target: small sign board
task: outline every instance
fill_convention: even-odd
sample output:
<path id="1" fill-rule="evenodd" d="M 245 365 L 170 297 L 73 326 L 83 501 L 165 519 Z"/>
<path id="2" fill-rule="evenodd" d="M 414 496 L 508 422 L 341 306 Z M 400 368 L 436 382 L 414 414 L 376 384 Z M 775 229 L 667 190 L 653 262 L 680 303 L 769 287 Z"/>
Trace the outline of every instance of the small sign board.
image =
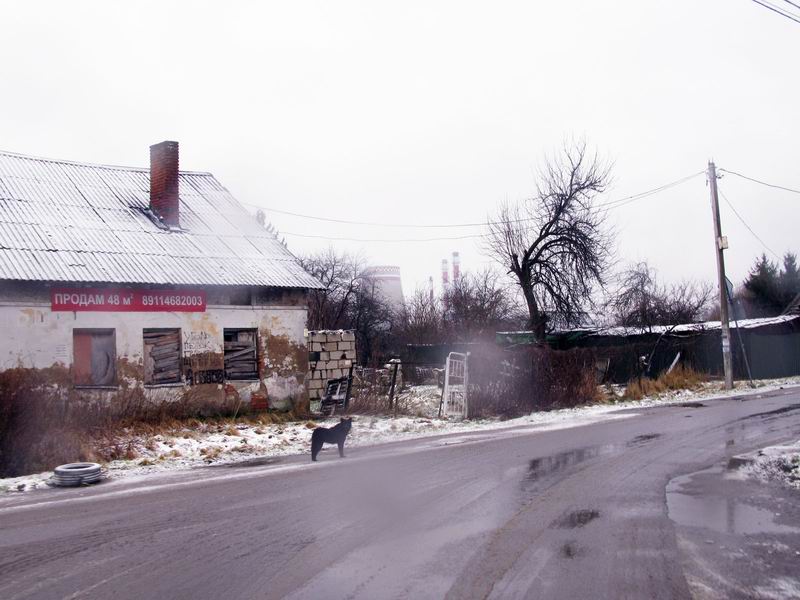
<path id="1" fill-rule="evenodd" d="M 91 311 L 114 312 L 206 312 L 206 293 L 202 290 L 158 290 L 115 288 L 52 288 L 51 293 L 51 311 Z"/>

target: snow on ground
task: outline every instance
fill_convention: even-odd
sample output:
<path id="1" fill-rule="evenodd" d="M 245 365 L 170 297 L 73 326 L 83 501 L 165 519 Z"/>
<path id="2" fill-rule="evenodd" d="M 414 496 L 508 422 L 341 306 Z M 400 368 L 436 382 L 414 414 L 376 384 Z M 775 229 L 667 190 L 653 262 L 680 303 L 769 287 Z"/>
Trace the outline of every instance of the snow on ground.
<path id="1" fill-rule="evenodd" d="M 762 479 L 777 481 L 800 490 L 800 440 L 792 444 L 767 447 L 750 456 L 753 460 L 743 468 L 744 472 Z"/>
<path id="2" fill-rule="evenodd" d="M 115 478 L 173 469 L 184 469 L 211 464 L 227 463 L 259 458 L 308 453 L 312 429 L 319 425 L 329 427 L 338 422 L 338 417 L 309 421 L 262 425 L 246 423 L 210 425 L 201 423 L 199 427 L 185 428 L 151 436 L 132 436 L 119 442 L 131 448 L 136 458 L 112 461 L 105 465 L 110 476 Z M 508 420 L 488 419 L 458 421 L 436 418 L 441 392 L 437 386 L 414 386 L 403 391 L 399 396 L 399 405 L 406 414 L 395 418 L 388 416 L 354 415 L 353 426 L 347 445 L 355 447 L 368 446 L 394 441 L 442 434 L 497 430 L 523 426 L 547 429 L 574 427 L 619 417 L 611 414 L 618 410 L 706 400 L 727 395 L 720 383 L 709 382 L 696 389 L 668 392 L 638 401 L 619 401 L 575 408 L 533 413 L 523 417 Z M 48 472 L 0 480 L 0 493 L 25 491 L 45 487 L 51 474 Z M 752 389 L 740 383 L 735 394 L 761 393 L 790 385 L 800 385 L 800 377 L 757 382 L 757 387 Z M 615 388 L 614 393 L 619 399 L 625 388 Z"/>

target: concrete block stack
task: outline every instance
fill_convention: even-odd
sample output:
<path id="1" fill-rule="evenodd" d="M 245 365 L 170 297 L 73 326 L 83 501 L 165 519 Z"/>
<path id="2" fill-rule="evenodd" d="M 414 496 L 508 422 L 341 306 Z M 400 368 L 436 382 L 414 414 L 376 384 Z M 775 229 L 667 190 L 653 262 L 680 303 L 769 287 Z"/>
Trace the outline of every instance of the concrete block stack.
<path id="1" fill-rule="evenodd" d="M 356 362 L 356 344 L 354 330 L 319 330 L 308 332 L 307 341 L 309 352 L 309 362 L 308 391 L 310 400 L 317 400 L 322 397 L 328 380 L 347 376 L 351 367 Z"/>

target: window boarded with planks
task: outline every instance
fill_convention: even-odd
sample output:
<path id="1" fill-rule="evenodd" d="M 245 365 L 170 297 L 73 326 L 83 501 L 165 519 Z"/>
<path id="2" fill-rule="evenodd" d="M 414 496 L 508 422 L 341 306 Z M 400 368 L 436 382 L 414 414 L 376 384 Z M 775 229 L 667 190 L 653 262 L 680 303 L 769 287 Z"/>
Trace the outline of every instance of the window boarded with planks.
<path id="1" fill-rule="evenodd" d="M 144 343 L 144 376 L 145 384 L 150 385 L 181 383 L 181 329 L 145 329 L 143 333 Z"/>
<path id="2" fill-rule="evenodd" d="M 247 380 L 258 379 L 257 352 L 257 329 L 224 329 L 224 358 L 225 378 L 231 380 Z"/>

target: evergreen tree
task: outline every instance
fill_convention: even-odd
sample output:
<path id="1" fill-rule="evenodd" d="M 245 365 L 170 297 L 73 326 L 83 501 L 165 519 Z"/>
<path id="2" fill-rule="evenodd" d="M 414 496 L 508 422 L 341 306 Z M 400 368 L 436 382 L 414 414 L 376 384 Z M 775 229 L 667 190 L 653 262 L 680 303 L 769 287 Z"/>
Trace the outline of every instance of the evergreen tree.
<path id="1" fill-rule="evenodd" d="M 748 308 L 747 313 L 749 317 L 768 317 L 777 315 L 782 311 L 783 307 L 781 288 L 778 266 L 767 258 L 766 254 L 762 254 L 756 261 L 744 283 L 745 292 L 743 296 Z"/>
<path id="2" fill-rule="evenodd" d="M 783 269 L 779 276 L 779 286 L 782 305 L 784 309 L 800 292 L 800 271 L 797 264 L 797 255 L 791 252 L 786 252 L 783 258 Z"/>

